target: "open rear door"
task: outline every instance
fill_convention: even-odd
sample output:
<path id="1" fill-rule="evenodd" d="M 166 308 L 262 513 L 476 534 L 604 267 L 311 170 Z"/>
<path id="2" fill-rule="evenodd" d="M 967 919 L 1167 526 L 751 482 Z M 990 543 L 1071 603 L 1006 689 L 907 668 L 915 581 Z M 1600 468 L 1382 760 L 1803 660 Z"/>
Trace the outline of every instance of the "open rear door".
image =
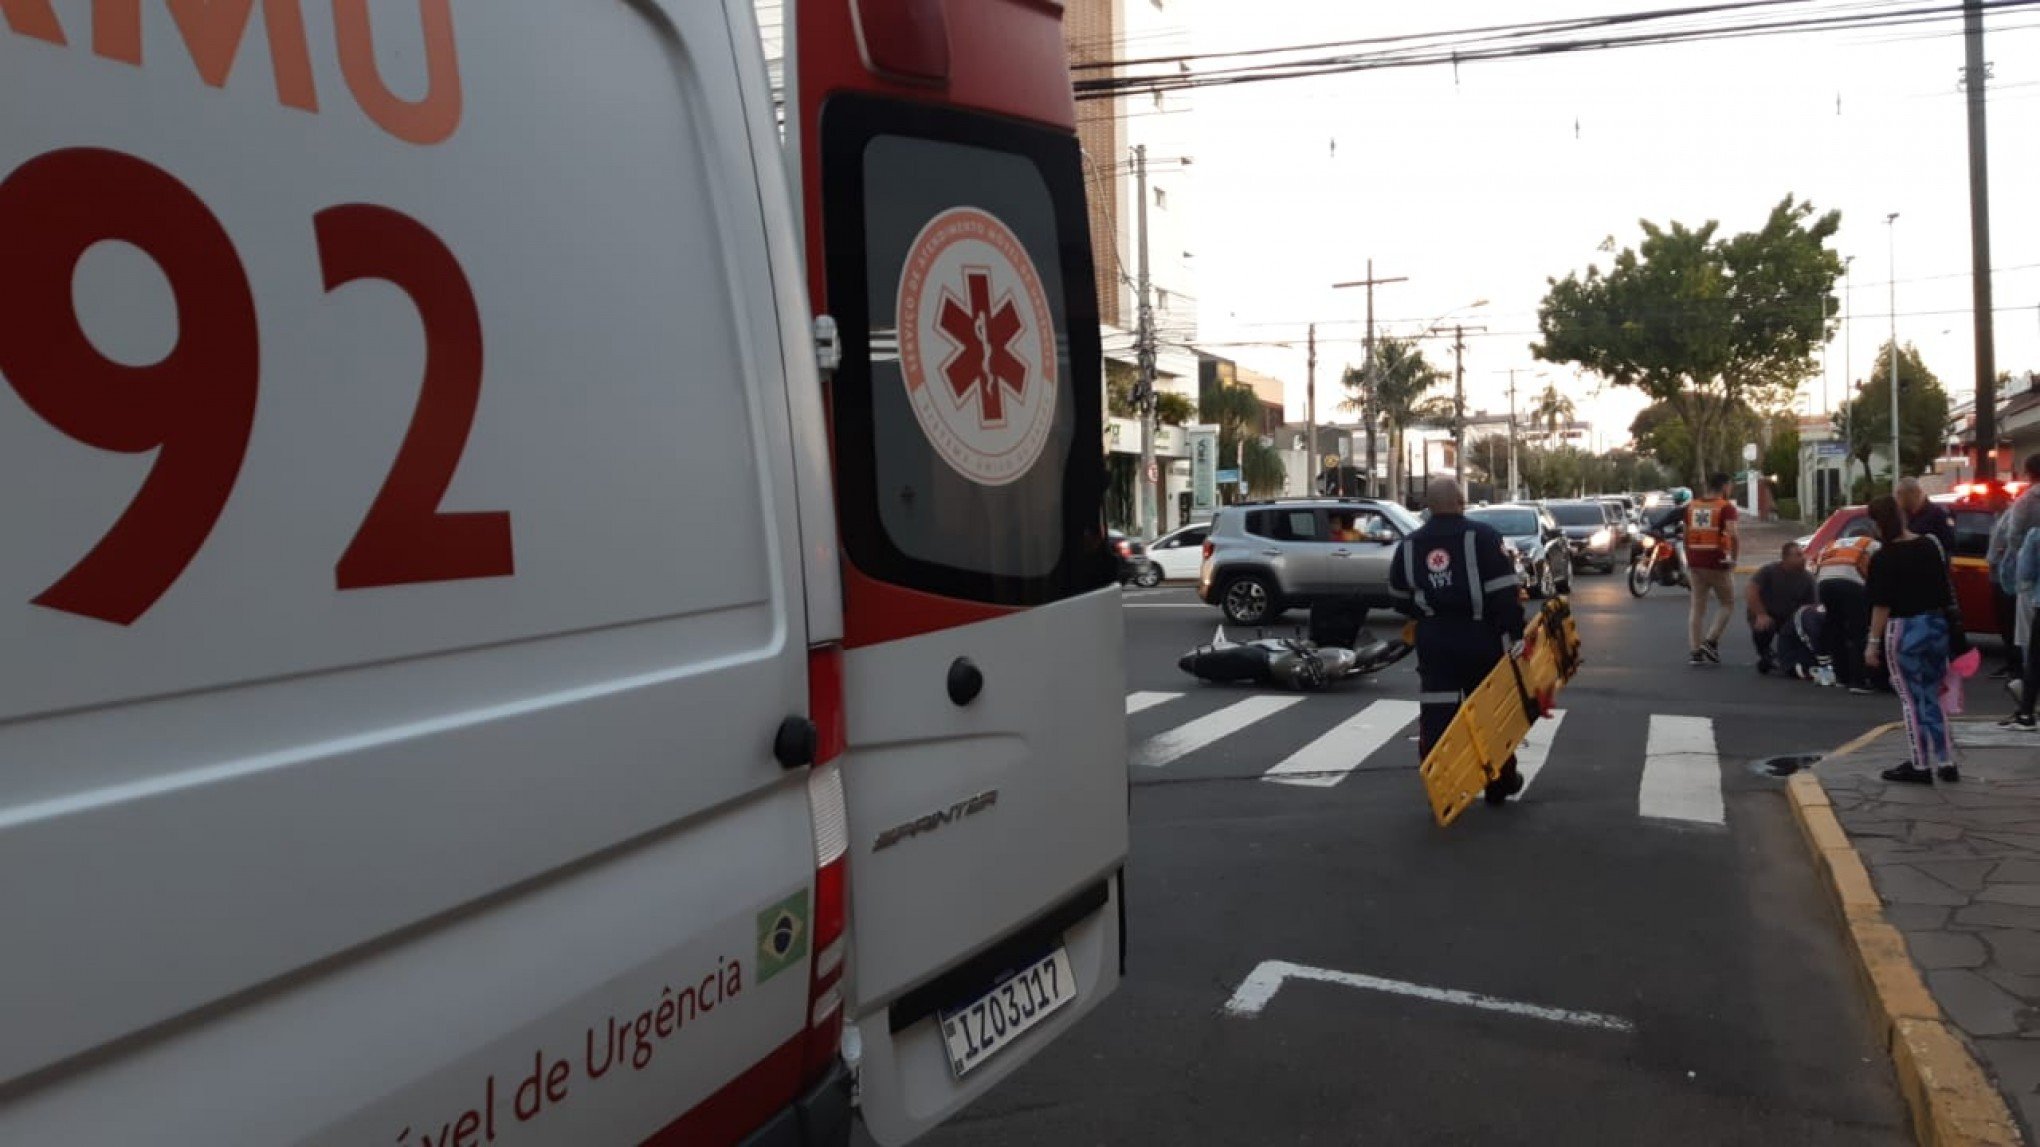
<path id="1" fill-rule="evenodd" d="M 950 1115 L 1047 1044 L 1114 988 L 1120 971 L 1120 873 L 1128 843 L 1120 605 L 1102 526 L 1103 470 L 1099 330 L 1079 149 L 1058 4 L 1047 0 L 810 0 L 793 7 L 788 128 L 802 190 L 812 300 L 840 329 L 843 358 L 829 391 L 844 561 L 850 910 L 849 1052 L 859 1059 L 864 1118 L 880 1142 L 901 1143 Z"/>

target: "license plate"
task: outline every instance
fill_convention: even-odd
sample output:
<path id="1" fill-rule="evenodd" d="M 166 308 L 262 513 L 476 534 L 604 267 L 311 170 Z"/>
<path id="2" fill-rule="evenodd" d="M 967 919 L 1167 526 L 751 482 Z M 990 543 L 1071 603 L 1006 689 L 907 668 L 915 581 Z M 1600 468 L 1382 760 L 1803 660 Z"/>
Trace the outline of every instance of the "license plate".
<path id="1" fill-rule="evenodd" d="M 997 985 L 972 1002 L 939 1014 L 952 1072 L 961 1078 L 1077 996 L 1077 988 L 1065 949 L 1060 944 L 1047 955 Z"/>

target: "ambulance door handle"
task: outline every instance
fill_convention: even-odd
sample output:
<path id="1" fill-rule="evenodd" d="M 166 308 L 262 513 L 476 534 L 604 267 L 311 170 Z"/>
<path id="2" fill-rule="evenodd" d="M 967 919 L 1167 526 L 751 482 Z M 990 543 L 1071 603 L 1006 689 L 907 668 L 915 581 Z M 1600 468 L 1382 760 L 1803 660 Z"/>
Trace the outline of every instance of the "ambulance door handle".
<path id="1" fill-rule="evenodd" d="M 967 657 L 958 657 L 948 669 L 946 685 L 948 695 L 952 702 L 959 707 L 968 705 L 977 698 L 982 691 L 984 684 L 983 672 Z"/>

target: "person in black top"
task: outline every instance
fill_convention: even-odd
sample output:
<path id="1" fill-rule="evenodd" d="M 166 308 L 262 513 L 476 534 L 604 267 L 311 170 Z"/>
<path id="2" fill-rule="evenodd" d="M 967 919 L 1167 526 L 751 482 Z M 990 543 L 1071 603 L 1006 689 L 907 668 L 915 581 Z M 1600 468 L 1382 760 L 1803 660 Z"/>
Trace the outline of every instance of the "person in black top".
<path id="1" fill-rule="evenodd" d="M 1463 494 L 1454 479 L 1438 478 L 1425 491 L 1430 520 L 1402 541 L 1391 562 L 1390 589 L 1402 614 L 1417 619 L 1416 648 L 1420 681 L 1419 760 L 1427 754 L 1449 725 L 1466 694 L 1478 686 L 1503 657 L 1506 649 L 1522 640 L 1526 624 L 1515 567 L 1503 549 L 1503 536 L 1490 525 L 1465 518 Z M 1484 796 L 1490 804 L 1501 804 L 1524 784 L 1513 755 Z"/>
<path id="2" fill-rule="evenodd" d="M 1872 669 L 1887 663 L 1914 755 L 1908 763 L 1883 771 L 1885 780 L 1926 784 L 1959 781 L 1949 729 L 1939 698 L 1942 682 L 1949 670 L 1949 635 L 1946 611 L 1954 602 L 1943 550 L 1934 539 L 1911 532 L 1895 498 L 1882 495 L 1867 507 L 1884 543 L 1870 561 L 1865 593 L 1872 610 L 1869 640 L 1865 650 L 1865 665 Z"/>
<path id="3" fill-rule="evenodd" d="M 1794 618 L 1801 607 L 1819 604 L 1812 573 L 1808 570 L 1804 550 L 1795 542 L 1786 542 L 1779 560 L 1762 566 L 1745 586 L 1745 602 L 1753 640 L 1758 656 L 1757 671 L 1767 675 L 1777 662 L 1773 654 L 1781 633 L 1787 636 L 1784 659 L 1787 675 L 1810 676 L 1815 654 L 1791 636 Z"/>

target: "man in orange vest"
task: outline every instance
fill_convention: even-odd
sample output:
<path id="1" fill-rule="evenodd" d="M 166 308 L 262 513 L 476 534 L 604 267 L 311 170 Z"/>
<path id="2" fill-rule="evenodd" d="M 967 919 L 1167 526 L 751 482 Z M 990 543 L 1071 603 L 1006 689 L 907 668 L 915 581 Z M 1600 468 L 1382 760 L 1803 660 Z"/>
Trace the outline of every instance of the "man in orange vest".
<path id="1" fill-rule="evenodd" d="M 1869 614 L 1865 585 L 1871 558 L 1881 545 L 1871 531 L 1846 535 L 1829 544 L 1815 560 L 1816 591 L 1826 614 L 1819 670 L 1815 677 L 1823 686 L 1846 686 L 1852 693 L 1867 694 L 1873 690 L 1862 662 L 1862 650 L 1867 639 Z"/>
<path id="2" fill-rule="evenodd" d="M 1690 665 L 1720 664 L 1719 639 L 1731 620 L 1735 602 L 1733 574 L 1739 543 L 1736 525 L 1737 509 L 1730 497 L 1731 479 L 1726 473 L 1711 474 L 1704 495 L 1691 501 L 1685 509 L 1685 543 L 1691 590 L 1689 617 Z M 1710 624 L 1707 619 L 1709 599 L 1719 603 L 1720 612 Z"/>

